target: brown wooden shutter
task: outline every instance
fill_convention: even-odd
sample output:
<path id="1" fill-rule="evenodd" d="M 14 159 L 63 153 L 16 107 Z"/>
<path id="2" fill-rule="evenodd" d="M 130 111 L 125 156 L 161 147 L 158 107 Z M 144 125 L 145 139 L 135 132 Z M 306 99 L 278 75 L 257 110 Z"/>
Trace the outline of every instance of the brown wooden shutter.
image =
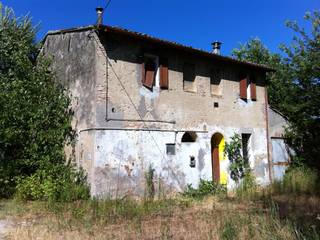
<path id="1" fill-rule="evenodd" d="M 164 58 L 161 58 L 160 61 L 160 85 L 161 89 L 168 89 L 169 82 L 168 75 L 168 59 Z"/>
<path id="2" fill-rule="evenodd" d="M 248 78 L 245 77 L 241 78 L 240 83 L 240 98 L 243 99 L 247 99 L 247 79 Z"/>
<path id="3" fill-rule="evenodd" d="M 251 81 L 250 86 L 251 96 L 251 100 L 255 101 L 257 100 L 256 93 L 256 82 L 254 78 L 252 78 Z"/>
<path id="4" fill-rule="evenodd" d="M 143 84 L 143 85 L 149 88 L 152 88 L 154 83 L 155 73 L 155 65 L 153 61 L 150 60 L 145 63 L 145 80 Z"/>

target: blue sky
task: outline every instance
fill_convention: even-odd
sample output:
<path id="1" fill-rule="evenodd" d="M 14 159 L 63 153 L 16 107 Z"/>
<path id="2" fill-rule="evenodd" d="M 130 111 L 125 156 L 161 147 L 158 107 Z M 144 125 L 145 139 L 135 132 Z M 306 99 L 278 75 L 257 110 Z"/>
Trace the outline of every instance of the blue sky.
<path id="1" fill-rule="evenodd" d="M 149 34 L 161 38 L 177 42 L 206 50 L 211 50 L 211 41 L 218 40 L 222 42 L 222 55 L 230 55 L 232 49 L 245 42 L 252 37 L 259 37 L 269 49 L 275 52 L 279 52 L 278 47 L 280 43 L 289 43 L 294 33 L 284 25 L 286 20 L 297 20 L 302 26 L 309 27 L 303 19 L 304 12 L 320 9 L 320 0 L 198 0 L 194 1 L 185 0 L 112 0 L 104 16 L 104 24 L 118 26 L 132 30 Z M 13 8 L 17 17 L 29 13 L 35 23 L 41 23 L 38 39 L 42 39 L 47 31 L 94 24 L 96 19 L 95 7 L 99 5 L 104 6 L 107 1 L 99 0 L 79 0 L 75 1 L 59 0 L 6 0 L 1 3 Z"/>

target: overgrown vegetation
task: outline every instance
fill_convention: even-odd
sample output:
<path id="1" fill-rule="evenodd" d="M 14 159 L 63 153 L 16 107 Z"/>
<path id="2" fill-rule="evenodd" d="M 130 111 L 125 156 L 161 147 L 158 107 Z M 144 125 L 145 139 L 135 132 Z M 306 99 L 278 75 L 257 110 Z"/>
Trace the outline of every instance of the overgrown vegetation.
<path id="1" fill-rule="evenodd" d="M 17 194 L 23 198 L 30 199 L 54 199 L 61 198 L 70 200 L 71 196 L 66 196 L 66 189 L 78 196 L 84 196 L 86 186 L 80 175 L 65 165 L 65 158 L 64 147 L 72 142 L 74 134 L 71 128 L 72 113 L 69 107 L 70 99 L 66 90 L 54 80 L 54 76 L 49 69 L 49 61 L 38 55 L 40 47 L 35 40 L 36 28 L 32 26 L 31 18 L 27 17 L 16 18 L 12 9 L 4 7 L 0 4 L 0 126 L 0 197 L 10 197 L 15 193 L 17 184 L 19 185 Z"/>
<path id="2" fill-rule="evenodd" d="M 217 192 L 212 195 L 212 191 L 204 191 L 211 194 L 194 201 L 189 196 L 181 198 L 147 201 L 140 201 L 128 199 L 110 200 L 89 200 L 66 203 L 62 202 L 31 202 L 27 203 L 13 202 L 0 202 L 0 216 L 4 211 L 6 216 L 11 215 L 16 216 L 23 221 L 34 222 L 31 224 L 19 226 L 7 234 L 10 239 L 32 239 L 36 238 L 45 239 L 122 239 L 126 238 L 135 239 L 273 239 L 319 239 L 320 223 L 316 216 L 320 210 L 320 197 L 305 195 L 301 198 L 293 198 L 289 195 L 269 195 L 260 189 L 255 188 L 257 197 L 250 199 L 244 195 L 239 199 L 238 195 L 232 196 L 222 195 Z M 201 189 L 213 189 L 207 184 L 202 185 Z"/>
<path id="3" fill-rule="evenodd" d="M 320 179 L 319 174 L 316 170 L 303 166 L 301 167 L 292 167 L 288 169 L 282 181 L 277 181 L 273 183 L 270 187 L 273 194 L 279 194 L 286 193 L 298 195 L 302 194 L 306 194 L 315 195 L 320 194 L 319 183 Z"/>

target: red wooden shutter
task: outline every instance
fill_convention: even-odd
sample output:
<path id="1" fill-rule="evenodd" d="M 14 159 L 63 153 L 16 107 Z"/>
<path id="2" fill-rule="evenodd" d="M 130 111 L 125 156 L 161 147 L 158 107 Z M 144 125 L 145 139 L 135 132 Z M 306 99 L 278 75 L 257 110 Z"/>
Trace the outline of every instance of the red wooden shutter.
<path id="1" fill-rule="evenodd" d="M 149 88 L 152 88 L 154 83 L 155 73 L 155 66 L 154 62 L 153 62 L 149 60 L 145 64 L 145 80 L 143 84 L 145 86 Z"/>
<path id="2" fill-rule="evenodd" d="M 169 82 L 168 75 L 168 59 L 164 58 L 161 58 L 160 61 L 160 85 L 161 89 L 168 89 Z"/>
<path id="3" fill-rule="evenodd" d="M 257 97 L 256 96 L 256 83 L 255 79 L 252 79 L 250 85 L 251 96 L 251 100 L 256 101 Z"/>
<path id="4" fill-rule="evenodd" d="M 247 99 L 247 78 L 242 78 L 240 81 L 240 98 L 243 99 Z"/>

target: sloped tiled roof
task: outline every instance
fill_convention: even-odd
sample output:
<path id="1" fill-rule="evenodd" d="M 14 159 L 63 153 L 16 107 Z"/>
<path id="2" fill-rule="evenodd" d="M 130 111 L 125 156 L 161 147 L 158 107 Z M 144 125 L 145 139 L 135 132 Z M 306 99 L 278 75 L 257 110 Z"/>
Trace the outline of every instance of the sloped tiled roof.
<path id="1" fill-rule="evenodd" d="M 181 50 L 189 53 L 211 58 L 225 62 L 233 63 L 233 64 L 246 66 L 259 69 L 268 72 L 275 70 L 270 67 L 262 64 L 258 64 L 245 61 L 241 61 L 230 57 L 220 55 L 190 46 L 188 46 L 175 42 L 161 39 L 151 36 L 147 34 L 137 32 L 122 28 L 113 26 L 108 26 L 104 25 L 99 27 L 92 25 L 88 25 L 90 26 L 86 26 L 61 30 L 53 31 L 49 31 L 46 36 L 49 35 L 72 32 L 90 30 L 96 30 L 108 32 L 122 35 L 137 39 L 148 41 L 152 43 Z"/>

